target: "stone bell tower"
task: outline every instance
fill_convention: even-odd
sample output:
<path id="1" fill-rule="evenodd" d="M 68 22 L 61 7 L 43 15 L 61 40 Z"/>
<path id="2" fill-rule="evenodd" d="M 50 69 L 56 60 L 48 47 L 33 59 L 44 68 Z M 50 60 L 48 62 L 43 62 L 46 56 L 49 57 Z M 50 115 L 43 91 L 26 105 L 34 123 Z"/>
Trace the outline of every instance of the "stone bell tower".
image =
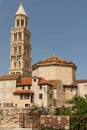
<path id="1" fill-rule="evenodd" d="M 11 29 L 11 35 L 10 50 L 10 65 L 9 74 L 20 74 L 24 77 L 28 77 L 31 76 L 31 45 L 30 41 L 31 37 L 31 33 L 28 30 L 28 18 L 26 13 L 24 9 L 22 4 L 21 3 L 16 13 L 14 18 L 15 22 L 15 27 Z"/>

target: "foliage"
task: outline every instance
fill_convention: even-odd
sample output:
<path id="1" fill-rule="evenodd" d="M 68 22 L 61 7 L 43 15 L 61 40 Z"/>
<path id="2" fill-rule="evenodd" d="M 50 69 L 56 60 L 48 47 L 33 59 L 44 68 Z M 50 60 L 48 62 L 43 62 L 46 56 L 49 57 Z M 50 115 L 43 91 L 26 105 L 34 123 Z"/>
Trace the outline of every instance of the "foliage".
<path id="1" fill-rule="evenodd" d="M 70 104 L 74 104 L 73 105 L 72 109 L 70 106 L 70 108 L 66 108 L 56 109 L 56 110 L 55 114 L 58 115 L 63 116 L 61 115 L 66 116 L 87 116 L 87 97 L 83 97 L 77 96 L 79 97 L 74 97 L 70 102 L 69 100 Z"/>
<path id="2" fill-rule="evenodd" d="M 72 116 L 70 119 L 70 124 L 71 130 L 73 129 L 74 130 L 87 130 L 87 116 Z"/>
<path id="3" fill-rule="evenodd" d="M 41 106 L 41 107 L 37 105 L 33 105 L 35 106 L 30 107 L 29 112 L 31 113 L 35 113 L 36 114 L 37 113 L 41 115 L 43 115 L 43 114 L 47 115 L 49 111 L 49 108 Z"/>
<path id="4" fill-rule="evenodd" d="M 71 108 L 66 108 L 56 109 L 56 115 L 58 115 L 63 116 L 61 115 L 66 116 L 70 116 L 70 126 L 71 130 L 73 129 L 76 130 L 86 130 L 87 128 L 87 97 L 83 97 L 77 96 L 79 97 L 74 97 L 70 102 L 69 100 L 70 104 L 73 104 L 73 107 Z"/>
<path id="5" fill-rule="evenodd" d="M 74 97 L 71 101 L 71 103 L 73 103 L 72 113 L 73 111 L 72 115 L 79 116 L 87 116 L 87 97 L 83 97 L 77 96 L 79 97 Z"/>

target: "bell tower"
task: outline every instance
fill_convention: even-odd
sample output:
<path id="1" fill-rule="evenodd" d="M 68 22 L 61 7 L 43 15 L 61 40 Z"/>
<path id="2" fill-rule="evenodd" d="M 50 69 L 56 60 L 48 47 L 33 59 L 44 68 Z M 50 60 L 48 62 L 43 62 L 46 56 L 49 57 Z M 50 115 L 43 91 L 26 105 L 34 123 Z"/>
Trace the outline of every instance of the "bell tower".
<path id="1" fill-rule="evenodd" d="M 10 50 L 10 65 L 9 74 L 20 74 L 24 77 L 30 77 L 31 75 L 31 45 L 30 41 L 31 37 L 31 33 L 28 30 L 28 18 L 26 13 L 24 9 L 22 4 L 21 3 L 16 13 L 14 18 L 15 24 L 14 28 L 11 29 L 11 35 Z"/>

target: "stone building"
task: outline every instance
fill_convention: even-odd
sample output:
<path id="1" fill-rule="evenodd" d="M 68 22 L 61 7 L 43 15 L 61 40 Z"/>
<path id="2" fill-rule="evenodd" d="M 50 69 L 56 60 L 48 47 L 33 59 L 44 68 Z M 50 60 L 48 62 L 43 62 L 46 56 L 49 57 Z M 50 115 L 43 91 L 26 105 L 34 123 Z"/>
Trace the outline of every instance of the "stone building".
<path id="1" fill-rule="evenodd" d="M 74 82 L 74 86 L 75 86 L 79 87 L 77 88 L 78 90 L 78 92 L 77 92 L 79 96 L 85 97 L 86 95 L 87 97 L 87 79 L 80 79 L 82 80 L 77 80 Z"/>
<path id="2" fill-rule="evenodd" d="M 13 103 L 17 105 L 15 106 L 22 107 L 32 106 L 35 105 L 48 107 L 46 106 L 54 106 L 54 104 L 53 89 L 54 86 L 48 81 L 43 78 L 34 77 L 32 78 L 21 78 L 19 82 L 17 83 L 17 87 L 15 91 L 13 92 L 14 98 L 13 102 L 15 102 Z"/>
<path id="3" fill-rule="evenodd" d="M 4 75 L 0 77 L 0 107 L 12 107 L 13 105 L 13 97 L 14 99 L 13 92 L 14 92 L 16 88 L 16 84 L 19 79 L 20 79 L 20 75 L 16 74 L 15 75 L 11 74 L 13 75 Z"/>
<path id="4" fill-rule="evenodd" d="M 77 68 L 75 64 L 66 60 L 63 59 L 56 56 L 52 56 L 48 58 L 38 62 L 32 66 L 32 71 L 33 71 L 32 75 L 35 76 L 39 76 L 44 77 L 48 80 L 61 80 L 63 85 L 69 85 L 73 84 L 76 78 L 76 70 Z"/>
<path id="5" fill-rule="evenodd" d="M 60 92 L 62 96 L 61 101 L 62 105 L 64 102 L 64 106 L 67 106 L 67 101 L 73 98 L 77 93 L 77 86 L 74 86 L 74 83 L 76 79 L 76 72 L 77 66 L 73 63 L 63 59 L 56 56 L 52 56 L 48 58 L 38 62 L 32 66 L 32 75 L 35 76 L 33 75 L 44 77 L 48 80 L 60 80 L 63 86 L 64 87 L 61 87 L 58 91 Z M 57 97 L 58 100 L 57 104 L 59 101 L 59 97 L 58 99 Z M 60 91 L 62 88 L 62 92 Z M 59 96 L 60 94 L 56 94 Z"/>

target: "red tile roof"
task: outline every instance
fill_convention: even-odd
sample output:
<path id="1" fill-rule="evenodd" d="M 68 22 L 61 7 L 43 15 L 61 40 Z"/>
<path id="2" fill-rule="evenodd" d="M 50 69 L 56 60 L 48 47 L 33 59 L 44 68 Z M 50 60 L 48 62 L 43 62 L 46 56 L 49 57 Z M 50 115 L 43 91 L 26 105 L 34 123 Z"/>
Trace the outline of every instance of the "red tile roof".
<path id="1" fill-rule="evenodd" d="M 61 80 L 49 80 L 50 83 L 53 84 L 53 85 L 56 89 L 61 83 L 62 86 L 62 84 Z"/>
<path id="2" fill-rule="evenodd" d="M 50 81 L 47 80 L 43 78 L 39 78 L 39 84 L 38 82 L 39 86 L 41 84 L 47 84 L 53 86 L 52 82 L 51 84 Z"/>
<path id="3" fill-rule="evenodd" d="M 12 93 L 16 94 L 31 94 L 35 93 L 31 90 L 17 90 Z"/>
<path id="4" fill-rule="evenodd" d="M 21 80 L 16 84 L 19 85 L 31 85 L 32 83 L 32 78 L 21 78 Z"/>
<path id="5" fill-rule="evenodd" d="M 32 78 L 21 78 L 21 79 L 17 84 L 17 86 L 28 85 L 32 85 Z M 39 79 L 38 84 L 40 85 L 47 84 L 53 86 L 52 82 L 51 84 L 50 81 L 47 80 L 43 78 L 39 77 L 34 77 Z"/>
<path id="6" fill-rule="evenodd" d="M 79 83 L 87 83 L 87 79 L 83 79 L 79 80 L 75 80 L 74 82 L 74 86 L 75 86 Z"/>
<path id="7" fill-rule="evenodd" d="M 4 75 L 0 77 L 0 81 L 5 80 L 14 80 L 18 79 L 21 75 L 17 74 L 7 74 L 9 75 Z"/>
<path id="8" fill-rule="evenodd" d="M 45 66 L 54 65 L 67 66 L 73 67 L 76 71 L 77 67 L 74 63 L 73 63 L 63 59 L 55 56 L 52 56 L 44 60 L 38 62 L 32 66 L 32 68 L 33 70 L 37 68 L 39 66 Z"/>

